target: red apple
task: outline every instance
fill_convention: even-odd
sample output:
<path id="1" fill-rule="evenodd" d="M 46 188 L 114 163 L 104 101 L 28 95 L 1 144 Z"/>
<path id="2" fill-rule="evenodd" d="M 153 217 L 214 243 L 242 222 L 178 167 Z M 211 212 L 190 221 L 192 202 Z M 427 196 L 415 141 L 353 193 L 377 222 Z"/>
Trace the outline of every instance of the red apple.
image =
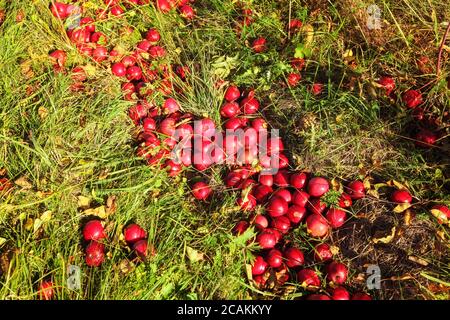
<path id="1" fill-rule="evenodd" d="M 307 232 L 313 237 L 317 237 L 321 238 L 326 236 L 327 235 L 329 231 L 329 227 L 328 223 L 326 219 L 320 215 L 315 213 L 310 215 L 306 218 Z"/>
<path id="2" fill-rule="evenodd" d="M 315 261 L 320 262 L 325 262 L 330 260 L 333 258 L 333 254 L 328 244 L 324 243 L 317 245 L 314 249 L 314 257 Z"/>
<path id="3" fill-rule="evenodd" d="M 324 178 L 320 177 L 314 177 L 309 181 L 308 186 L 308 192 L 311 196 L 316 197 L 320 197 L 329 191 L 329 185 L 328 181 Z"/>
<path id="4" fill-rule="evenodd" d="M 106 236 L 104 232 L 104 228 L 100 220 L 92 220 L 88 222 L 87 222 L 83 229 L 83 234 L 84 240 L 88 241 L 93 240 L 97 241 L 106 238 Z"/>
<path id="5" fill-rule="evenodd" d="M 285 262 L 287 267 L 291 268 L 295 268 L 303 265 L 304 263 L 304 256 L 303 252 L 299 249 L 294 247 L 293 247 L 286 249 L 284 252 Z"/>
<path id="6" fill-rule="evenodd" d="M 346 282 L 348 275 L 348 268 L 343 264 L 339 262 L 333 261 L 327 267 L 327 280 L 334 283 L 335 284 L 340 285 Z"/>
<path id="7" fill-rule="evenodd" d="M 329 209 L 326 215 L 326 218 L 332 228 L 338 228 L 342 226 L 345 222 L 347 218 L 347 215 L 345 211 L 336 208 L 333 208 Z"/>
<path id="8" fill-rule="evenodd" d="M 314 270 L 310 269 L 301 269 L 297 274 L 297 278 L 299 283 L 304 287 L 308 289 L 310 287 L 319 287 L 321 286 L 321 282 L 318 276 Z"/>
<path id="9" fill-rule="evenodd" d="M 85 260 L 87 265 L 91 267 L 97 267 L 101 265 L 103 263 L 105 255 L 104 252 L 104 245 L 100 243 L 95 241 L 91 241 L 86 248 L 86 255 Z"/>
<path id="10" fill-rule="evenodd" d="M 146 239 L 147 235 L 146 231 L 138 225 L 136 224 L 129 224 L 124 230 L 124 237 L 126 242 L 130 244 L 134 244 L 136 242 L 140 240 Z"/>
<path id="11" fill-rule="evenodd" d="M 347 188 L 347 192 L 352 199 L 355 200 L 365 197 L 365 190 L 364 183 L 361 181 L 359 179 L 348 184 Z"/>

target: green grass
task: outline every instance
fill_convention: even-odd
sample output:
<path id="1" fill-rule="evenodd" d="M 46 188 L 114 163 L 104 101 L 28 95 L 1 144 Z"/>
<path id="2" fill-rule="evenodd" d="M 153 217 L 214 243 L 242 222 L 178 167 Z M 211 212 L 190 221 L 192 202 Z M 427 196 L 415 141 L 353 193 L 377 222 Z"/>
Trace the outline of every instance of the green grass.
<path id="1" fill-rule="evenodd" d="M 205 175 L 217 189 L 216 196 L 209 204 L 199 204 L 191 199 L 187 177 L 196 174 L 192 168 L 178 178 L 169 178 L 163 170 L 148 166 L 135 156 L 134 127 L 126 113 L 131 104 L 122 100 L 119 80 L 112 76 L 106 64 L 101 65 L 79 55 L 66 36 L 62 25 L 47 9 L 49 1 L 0 1 L 0 6 L 6 10 L 6 19 L 0 29 L 0 169 L 4 168 L 12 182 L 24 176 L 27 182 L 2 195 L 0 206 L 0 263 L 0 299 L 35 299 L 37 283 L 50 275 L 58 286 L 58 299 L 247 299 L 255 296 L 273 298 L 274 292 L 257 290 L 247 278 L 245 268 L 256 245 L 246 243 L 253 236 L 251 231 L 238 238 L 231 236 L 233 225 L 245 215 L 234 208 L 236 193 L 224 189 L 220 180 L 224 169 L 216 166 Z M 389 36 L 364 34 L 355 29 L 359 6 L 364 9 L 369 3 L 361 0 L 351 9 L 347 9 L 349 1 L 329 2 L 263 0 L 254 2 L 255 22 L 237 37 L 233 30 L 240 11 L 230 1 L 208 0 L 195 4 L 199 17 L 188 26 L 177 14 L 163 15 L 150 6 L 129 10 L 123 18 L 110 18 L 96 26 L 111 39 L 111 48 L 118 45 L 129 51 L 140 39 L 140 33 L 152 26 L 160 29 L 163 43 L 168 52 L 167 62 L 187 64 L 192 71 L 180 99 L 184 111 L 211 117 L 219 123 L 223 91 L 213 85 L 222 77 L 239 85 L 255 88 L 264 105 L 264 115 L 286 140 L 295 169 L 308 170 L 345 181 L 370 175 L 381 181 L 396 180 L 407 184 L 419 202 L 417 212 L 433 229 L 444 233 L 444 253 L 411 252 L 431 259 L 428 277 L 418 277 L 414 286 L 428 299 L 449 298 L 430 289 L 429 283 L 449 282 L 448 255 L 448 228 L 437 224 L 425 208 L 433 202 L 450 203 L 448 191 L 448 125 L 444 127 L 440 147 L 426 151 L 414 147 L 409 138 L 411 115 L 398 104 L 390 102 L 378 92 L 376 97 L 370 94 L 374 79 L 386 73 L 401 79 L 400 88 L 419 87 L 436 78 L 434 74 L 421 74 L 415 63 L 418 52 L 428 56 L 433 64 L 445 27 L 441 22 L 450 20 L 450 9 L 438 1 L 384 1 L 381 6 Z M 86 217 L 78 204 L 78 196 L 90 197 L 94 207 L 106 204 L 108 197 L 116 196 L 117 209 L 106 218 L 109 235 L 106 263 L 99 269 L 85 267 L 80 226 Z M 305 41 L 303 34 L 288 36 L 284 26 L 289 17 L 296 17 L 313 26 L 315 34 L 302 85 L 294 89 L 286 88 L 283 83 L 297 45 Z M 123 272 L 121 266 L 131 254 L 120 237 L 122 227 L 132 220 L 144 226 L 157 253 L 146 263 L 137 263 L 131 272 Z M 70 76 L 53 73 L 47 53 L 55 49 L 67 50 L 69 66 L 89 65 L 91 72 L 85 91 L 76 93 L 70 90 Z M 441 120 L 450 109 L 449 94 L 445 81 L 450 72 L 444 62 L 441 80 L 429 84 L 426 106 Z M 67 289 L 67 267 L 70 263 L 82 268 L 82 289 L 75 291 Z M 261 33 L 268 38 L 270 51 L 256 56 L 247 45 Z M 371 292 L 376 298 L 415 298 L 402 290 L 403 282 L 394 282 L 395 292 Z M 304 248 L 311 248 L 316 242 L 299 228 L 291 240 Z M 319 98 L 313 97 L 307 88 L 316 80 L 326 83 L 326 92 Z M 342 61 L 342 53 L 351 48 L 358 67 L 353 71 Z M 305 291 L 293 281 L 293 288 L 281 297 L 291 299 L 304 295 Z M 48 210 L 52 218 L 34 231 L 33 225 Z M 137 30 L 129 36 L 121 35 L 120 29 L 131 24 Z M 369 212 L 362 204 L 352 213 Z M 24 12 L 24 21 L 16 22 L 17 12 Z M 89 1 L 93 9 L 103 1 Z M 339 260 L 351 261 L 340 253 Z M 347 84 L 354 78 L 354 90 Z M 402 224 L 402 217 L 396 216 L 397 223 Z M 392 215 L 388 208 L 383 214 Z"/>

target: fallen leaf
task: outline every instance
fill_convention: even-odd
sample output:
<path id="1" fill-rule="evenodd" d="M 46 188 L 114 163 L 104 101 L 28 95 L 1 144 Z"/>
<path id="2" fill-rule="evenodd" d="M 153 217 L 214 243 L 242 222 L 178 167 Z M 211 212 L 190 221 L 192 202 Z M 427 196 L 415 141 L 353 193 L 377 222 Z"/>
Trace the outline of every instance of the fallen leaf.
<path id="1" fill-rule="evenodd" d="M 36 233 L 43 224 L 43 221 L 39 218 L 38 218 L 34 220 L 33 228 L 33 232 Z"/>
<path id="2" fill-rule="evenodd" d="M 24 226 L 27 231 L 29 231 L 33 228 L 34 222 L 32 218 L 28 218 L 26 221 L 25 225 Z"/>
<path id="3" fill-rule="evenodd" d="M 340 251 L 340 248 L 336 246 L 333 246 L 333 244 L 330 248 L 330 250 L 333 255 L 337 255 Z"/>
<path id="4" fill-rule="evenodd" d="M 42 121 L 43 120 L 48 116 L 48 113 L 49 115 L 48 109 L 42 106 L 38 108 L 38 114 Z"/>
<path id="5" fill-rule="evenodd" d="M 408 226 L 410 225 L 412 220 L 414 216 L 414 213 L 409 209 L 408 208 L 405 212 L 404 217 L 405 225 Z"/>
<path id="6" fill-rule="evenodd" d="M 103 205 L 96 208 L 92 208 L 86 209 L 83 213 L 86 215 L 91 215 L 96 216 L 102 219 L 108 218 L 107 217 L 108 215 L 106 211 L 106 207 Z"/>
<path id="7" fill-rule="evenodd" d="M 23 176 L 19 178 L 15 181 L 15 184 L 21 187 L 26 190 L 30 189 L 32 188 L 32 184 L 29 181 L 25 176 Z"/>
<path id="8" fill-rule="evenodd" d="M 308 46 L 313 43 L 314 37 L 314 27 L 310 24 L 306 24 L 302 26 L 302 31 L 305 35 L 305 45 Z"/>
<path id="9" fill-rule="evenodd" d="M 40 219 L 41 219 L 43 223 L 47 223 L 51 220 L 52 216 L 52 211 L 46 211 L 41 215 Z"/>
<path id="10" fill-rule="evenodd" d="M 188 246 L 186 248 L 187 256 L 191 263 L 194 263 L 204 260 L 204 254 Z"/>
<path id="11" fill-rule="evenodd" d="M 94 66 L 90 64 L 86 65 L 83 68 L 85 72 L 88 77 L 91 77 L 95 75 L 97 71 L 97 68 Z"/>
<path id="12" fill-rule="evenodd" d="M 402 203 L 400 204 L 399 204 L 392 210 L 396 213 L 401 213 L 405 211 L 411 207 L 412 205 L 409 203 Z"/>
<path id="13" fill-rule="evenodd" d="M 32 64 L 32 60 L 25 60 L 27 61 L 23 61 L 20 65 L 21 72 L 24 77 L 28 79 L 30 79 L 34 77 L 35 75 L 34 71 L 33 71 L 31 66 Z"/>
<path id="14" fill-rule="evenodd" d="M 377 244 L 378 243 L 382 243 L 386 244 L 391 242 L 394 239 L 396 231 L 396 227 L 394 225 L 391 230 L 391 234 L 385 237 L 379 238 L 372 238 L 373 243 Z"/>
<path id="15" fill-rule="evenodd" d="M 394 276 L 390 277 L 390 280 L 393 281 L 403 281 L 415 279 L 415 278 L 408 274 L 401 276 Z"/>
<path id="16" fill-rule="evenodd" d="M 0 237 L 0 248 L 5 242 L 6 244 L 7 239 Z"/>
<path id="17" fill-rule="evenodd" d="M 367 194 L 377 199 L 381 198 L 380 197 L 378 191 L 374 189 L 371 189 L 367 191 Z"/>
<path id="18" fill-rule="evenodd" d="M 338 191 L 340 191 L 342 189 L 342 185 L 337 179 L 333 178 L 331 181 L 331 185 L 333 190 Z"/>
<path id="19" fill-rule="evenodd" d="M 429 263 L 425 260 L 424 259 L 413 256 L 409 256 L 408 259 L 409 260 L 416 263 L 421 265 L 424 266 L 428 266 Z"/>
<path id="20" fill-rule="evenodd" d="M 386 183 L 389 186 L 393 186 L 400 190 L 408 190 L 407 185 L 406 187 L 406 182 L 405 185 L 395 180 L 391 180 Z"/>
<path id="21" fill-rule="evenodd" d="M 78 196 L 78 200 L 77 204 L 79 208 L 84 209 L 85 209 L 89 208 L 91 203 L 91 199 L 87 197 L 83 196 Z"/>
<path id="22" fill-rule="evenodd" d="M 135 267 L 134 263 L 133 263 L 126 259 L 124 259 L 120 262 L 119 267 L 120 271 L 125 274 L 128 274 L 134 271 Z"/>
<path id="23" fill-rule="evenodd" d="M 436 209 L 431 209 L 430 211 L 435 218 L 437 218 L 437 219 L 440 224 L 450 224 L 450 221 L 445 213 L 440 210 Z"/>
<path id="24" fill-rule="evenodd" d="M 373 185 L 375 190 L 377 190 L 381 188 L 381 187 L 385 187 L 390 186 L 386 183 L 378 183 Z"/>
<path id="25" fill-rule="evenodd" d="M 445 235 L 444 231 L 436 231 L 436 233 L 440 239 L 443 239 L 441 240 L 446 241 Z"/>
<path id="26" fill-rule="evenodd" d="M 363 181 L 364 186 L 365 190 L 369 190 L 372 189 L 372 182 L 373 178 L 371 177 L 365 177 Z"/>
<path id="27" fill-rule="evenodd" d="M 106 203 L 106 211 L 107 215 L 114 214 L 117 208 L 116 201 L 116 196 L 112 195 L 114 196 L 109 196 Z"/>
<path id="28" fill-rule="evenodd" d="M 36 194 L 37 197 L 41 199 L 43 199 L 53 194 L 54 193 L 50 191 L 46 192 L 41 191 L 37 191 Z"/>

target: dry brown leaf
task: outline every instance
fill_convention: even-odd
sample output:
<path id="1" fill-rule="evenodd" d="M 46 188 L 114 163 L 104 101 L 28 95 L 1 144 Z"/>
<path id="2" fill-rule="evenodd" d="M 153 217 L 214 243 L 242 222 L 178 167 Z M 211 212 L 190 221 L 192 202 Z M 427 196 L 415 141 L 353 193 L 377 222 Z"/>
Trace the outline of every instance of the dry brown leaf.
<path id="1" fill-rule="evenodd" d="M 109 175 L 109 174 L 108 170 L 102 170 L 100 173 L 99 178 L 98 176 L 99 180 L 103 180 L 107 178 Z"/>
<path id="2" fill-rule="evenodd" d="M 23 61 L 20 65 L 21 72 L 23 76 L 27 79 L 30 79 L 34 77 L 35 75 L 34 71 L 32 69 L 31 64 L 32 66 L 32 61 L 30 60 L 25 60 L 27 61 Z"/>
<path id="3" fill-rule="evenodd" d="M 424 266 L 428 266 L 429 263 L 425 260 L 421 258 L 413 256 L 409 256 L 408 259 L 409 260 L 416 263 L 421 265 Z"/>
<path id="4" fill-rule="evenodd" d="M 401 276 L 394 276 L 390 277 L 390 280 L 393 281 L 403 281 L 415 279 L 415 278 L 408 274 Z"/>
<path id="5" fill-rule="evenodd" d="M 436 231 L 436 233 L 438 236 L 438 237 L 444 241 L 446 241 L 445 235 L 444 231 L 438 230 L 440 231 Z"/>
<path id="6" fill-rule="evenodd" d="M 28 190 L 32 188 L 32 184 L 29 181 L 25 176 L 20 176 L 15 182 L 15 184 L 21 187 L 26 190 Z"/>
<path id="7" fill-rule="evenodd" d="M 107 205 L 106 212 L 109 215 L 115 213 L 116 209 L 117 209 L 116 200 L 116 196 L 112 195 L 114 196 L 109 196 L 107 200 L 106 207 Z"/>

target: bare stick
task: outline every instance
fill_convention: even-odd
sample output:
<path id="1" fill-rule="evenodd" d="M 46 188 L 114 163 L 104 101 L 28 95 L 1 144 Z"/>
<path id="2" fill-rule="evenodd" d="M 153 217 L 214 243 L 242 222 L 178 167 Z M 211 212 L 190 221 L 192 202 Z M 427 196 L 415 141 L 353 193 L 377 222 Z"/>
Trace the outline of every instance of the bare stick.
<path id="1" fill-rule="evenodd" d="M 439 76 L 441 69 L 441 65 L 442 53 L 444 45 L 449 33 L 450 29 L 450 23 L 449 21 L 447 28 L 440 45 L 439 49 L 437 65 L 437 76 Z"/>

